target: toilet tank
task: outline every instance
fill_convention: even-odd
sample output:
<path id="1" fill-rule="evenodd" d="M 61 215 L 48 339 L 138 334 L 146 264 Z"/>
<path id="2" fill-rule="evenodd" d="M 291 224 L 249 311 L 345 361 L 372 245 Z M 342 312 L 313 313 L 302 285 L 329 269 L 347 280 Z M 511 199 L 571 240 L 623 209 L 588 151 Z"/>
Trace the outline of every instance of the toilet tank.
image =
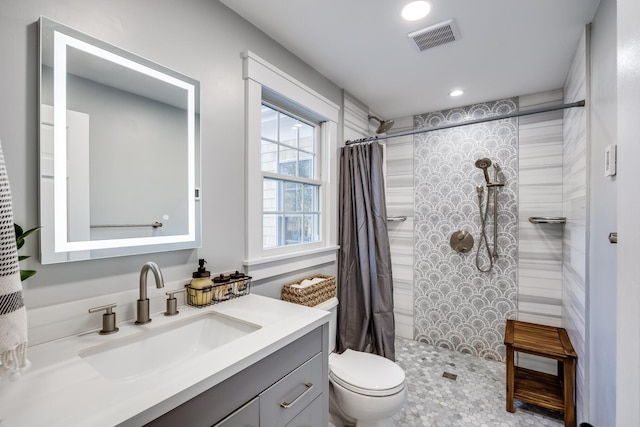
<path id="1" fill-rule="evenodd" d="M 337 328 L 337 310 L 339 302 L 336 296 L 326 301 L 315 306 L 316 308 L 331 312 L 329 323 L 329 337 L 328 341 L 329 349 L 328 354 L 332 353 L 335 349 L 336 338 Z"/>

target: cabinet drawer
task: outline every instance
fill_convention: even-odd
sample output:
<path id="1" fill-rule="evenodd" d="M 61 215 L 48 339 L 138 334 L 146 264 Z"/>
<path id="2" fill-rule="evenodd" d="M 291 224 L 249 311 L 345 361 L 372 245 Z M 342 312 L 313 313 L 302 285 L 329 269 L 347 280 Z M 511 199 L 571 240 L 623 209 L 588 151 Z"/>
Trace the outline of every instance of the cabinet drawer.
<path id="1" fill-rule="evenodd" d="M 322 396 L 318 396 L 315 400 L 294 417 L 285 427 L 323 427 L 327 425 L 327 423 L 322 424 L 323 416 L 323 407 Z"/>
<path id="2" fill-rule="evenodd" d="M 259 427 L 259 398 L 257 397 L 218 423 L 216 423 L 213 427 Z"/>
<path id="3" fill-rule="evenodd" d="M 260 394 L 260 421 L 263 426 L 285 425 L 304 409 L 322 393 L 323 381 L 322 352 L 309 360 Z"/>

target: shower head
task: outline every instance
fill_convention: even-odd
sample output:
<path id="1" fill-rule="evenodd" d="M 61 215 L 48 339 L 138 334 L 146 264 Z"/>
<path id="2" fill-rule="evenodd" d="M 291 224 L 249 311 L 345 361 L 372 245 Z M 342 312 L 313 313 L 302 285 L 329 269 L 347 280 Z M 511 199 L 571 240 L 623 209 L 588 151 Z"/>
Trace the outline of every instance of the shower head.
<path id="1" fill-rule="evenodd" d="M 475 162 L 475 167 L 482 169 L 486 169 L 490 167 L 492 164 L 491 160 L 487 158 L 483 158 L 478 160 Z"/>
<path id="2" fill-rule="evenodd" d="M 379 126 L 376 130 L 376 134 L 379 134 L 387 132 L 394 124 L 394 120 L 382 120 L 376 116 L 370 115 L 369 114 L 368 119 L 369 121 L 373 119 L 379 122 Z"/>
<path id="3" fill-rule="evenodd" d="M 475 166 L 483 170 L 484 176 L 487 183 L 488 184 L 490 183 L 490 179 L 487 170 L 492 164 L 491 160 L 487 158 L 481 158 L 475 162 Z"/>

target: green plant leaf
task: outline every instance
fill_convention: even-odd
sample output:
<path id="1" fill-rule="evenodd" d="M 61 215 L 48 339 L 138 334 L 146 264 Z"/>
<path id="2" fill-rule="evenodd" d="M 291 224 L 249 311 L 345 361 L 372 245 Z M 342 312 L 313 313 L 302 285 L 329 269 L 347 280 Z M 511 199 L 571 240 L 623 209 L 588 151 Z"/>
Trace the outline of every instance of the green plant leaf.
<path id="1" fill-rule="evenodd" d="M 41 227 L 38 226 L 28 230 L 27 231 L 22 233 L 21 237 L 24 239 L 25 238 L 34 232 L 40 229 Z"/>
<path id="2" fill-rule="evenodd" d="M 14 229 L 16 241 L 16 245 L 18 250 L 23 246 L 25 242 L 25 238 L 36 231 L 42 227 L 35 227 L 30 229 L 25 232 L 22 227 L 14 223 Z M 36 274 L 36 270 L 21 270 L 20 272 L 21 282 L 32 276 Z M 18 261 L 26 260 L 26 259 L 30 258 L 30 255 L 18 255 Z"/>
<path id="3" fill-rule="evenodd" d="M 21 281 L 23 281 L 32 276 L 36 274 L 36 271 L 34 270 L 21 270 L 20 273 Z"/>

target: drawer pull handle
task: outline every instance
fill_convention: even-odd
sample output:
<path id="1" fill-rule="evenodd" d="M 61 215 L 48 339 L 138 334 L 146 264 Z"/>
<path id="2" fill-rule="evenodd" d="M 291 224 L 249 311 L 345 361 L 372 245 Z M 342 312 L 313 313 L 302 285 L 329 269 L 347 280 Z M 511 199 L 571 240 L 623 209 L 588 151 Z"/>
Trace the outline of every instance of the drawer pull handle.
<path id="1" fill-rule="evenodd" d="M 292 401 L 290 402 L 284 402 L 280 403 L 281 408 L 287 409 L 294 405 L 297 402 L 314 387 L 312 383 L 305 383 L 306 389 L 298 396 Z"/>

